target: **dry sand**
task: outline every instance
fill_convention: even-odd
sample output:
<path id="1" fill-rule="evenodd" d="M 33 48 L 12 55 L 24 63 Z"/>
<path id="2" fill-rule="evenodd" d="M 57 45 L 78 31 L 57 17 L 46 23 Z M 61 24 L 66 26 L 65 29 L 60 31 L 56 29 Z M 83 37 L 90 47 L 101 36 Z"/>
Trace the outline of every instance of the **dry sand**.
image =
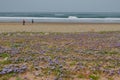
<path id="1" fill-rule="evenodd" d="M 88 23 L 33 23 L 35 24 L 27 23 L 26 25 L 22 25 L 22 23 L 0 23 L 0 32 L 25 32 L 23 31 L 28 32 L 92 32 L 107 31 L 120 31 L 120 24 L 111 24 L 113 23 L 106 24 L 94 23 L 96 24 Z"/>

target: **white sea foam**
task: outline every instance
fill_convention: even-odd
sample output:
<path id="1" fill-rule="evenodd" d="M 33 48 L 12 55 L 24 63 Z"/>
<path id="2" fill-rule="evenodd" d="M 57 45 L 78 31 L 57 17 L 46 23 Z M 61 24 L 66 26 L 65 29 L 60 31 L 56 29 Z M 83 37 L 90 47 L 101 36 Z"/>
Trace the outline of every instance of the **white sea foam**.
<path id="1" fill-rule="evenodd" d="M 72 19 L 77 19 L 79 17 L 74 16 L 70 16 L 67 18 Z"/>
<path id="2" fill-rule="evenodd" d="M 73 16 L 73 17 L 64 18 L 60 18 L 46 17 L 0 17 L 0 22 L 21 22 L 23 19 L 27 21 L 27 22 L 31 22 L 32 18 L 35 22 L 68 22 L 81 23 L 120 23 L 120 18 L 78 18 Z"/>

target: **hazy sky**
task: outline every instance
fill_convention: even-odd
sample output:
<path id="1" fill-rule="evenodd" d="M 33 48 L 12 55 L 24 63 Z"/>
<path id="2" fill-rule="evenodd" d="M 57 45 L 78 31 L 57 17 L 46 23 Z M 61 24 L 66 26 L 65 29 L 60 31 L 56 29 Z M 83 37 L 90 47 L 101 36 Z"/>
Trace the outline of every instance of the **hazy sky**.
<path id="1" fill-rule="evenodd" d="M 46 12 L 44 11 L 53 12 L 120 12 L 120 0 L 0 0 L 0 12 Z"/>

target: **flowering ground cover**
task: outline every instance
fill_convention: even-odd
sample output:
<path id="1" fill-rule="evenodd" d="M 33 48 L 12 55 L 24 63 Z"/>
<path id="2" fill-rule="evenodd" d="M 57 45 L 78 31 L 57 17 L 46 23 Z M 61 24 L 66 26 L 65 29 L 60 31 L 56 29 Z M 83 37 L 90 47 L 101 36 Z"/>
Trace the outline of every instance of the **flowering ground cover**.
<path id="1" fill-rule="evenodd" d="M 15 33 L 1 33 L 0 36 L 0 80 L 120 80 L 120 32 L 91 32 L 71 33 L 41 33 L 17 32 Z"/>

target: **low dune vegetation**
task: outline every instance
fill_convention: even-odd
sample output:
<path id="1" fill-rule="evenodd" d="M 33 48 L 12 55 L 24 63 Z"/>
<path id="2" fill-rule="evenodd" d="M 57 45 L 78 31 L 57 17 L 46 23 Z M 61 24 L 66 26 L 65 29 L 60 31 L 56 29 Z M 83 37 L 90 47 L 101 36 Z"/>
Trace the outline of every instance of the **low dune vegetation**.
<path id="1" fill-rule="evenodd" d="M 41 32 L 37 33 L 27 32 L 15 32 L 13 33 L 1 33 L 0 36 L 0 80 L 119 80 L 120 78 L 120 32 L 90 32 L 70 33 L 45 33 Z"/>

